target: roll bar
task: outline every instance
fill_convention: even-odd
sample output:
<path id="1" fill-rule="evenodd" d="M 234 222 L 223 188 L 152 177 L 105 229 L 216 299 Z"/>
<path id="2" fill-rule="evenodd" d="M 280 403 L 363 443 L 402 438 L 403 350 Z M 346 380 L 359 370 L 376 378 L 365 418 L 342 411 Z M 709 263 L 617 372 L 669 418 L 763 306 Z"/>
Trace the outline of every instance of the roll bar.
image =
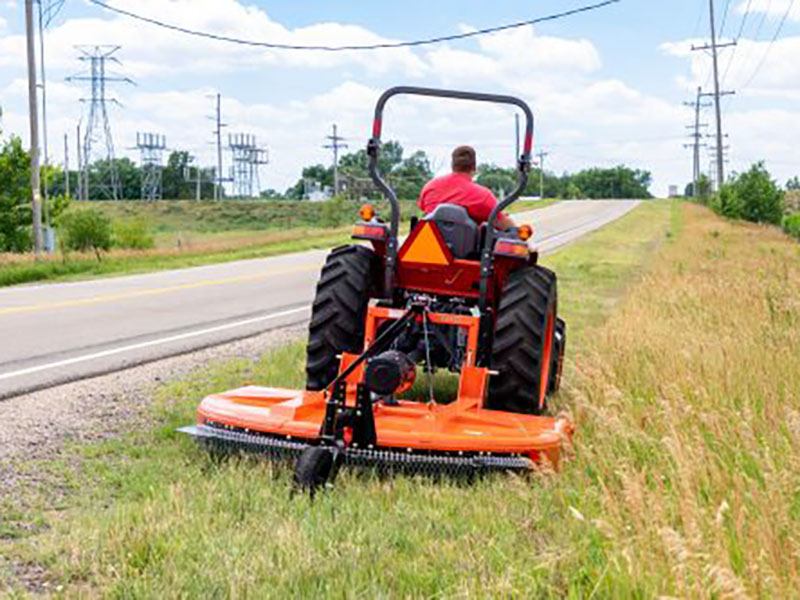
<path id="1" fill-rule="evenodd" d="M 491 254 L 495 233 L 495 225 L 498 215 L 516 200 L 520 196 L 526 185 L 531 164 L 531 155 L 533 143 L 534 119 L 531 109 L 523 100 L 512 96 L 409 86 L 398 86 L 388 89 L 379 97 L 375 110 L 372 134 L 367 146 L 369 161 L 368 169 L 371 179 L 389 202 L 391 207 L 390 234 L 387 245 L 385 293 L 390 296 L 393 285 L 394 266 L 396 261 L 400 211 L 396 193 L 382 177 L 378 169 L 378 159 L 380 151 L 384 108 L 389 99 L 398 95 L 411 95 L 446 98 L 512 105 L 521 109 L 525 116 L 525 134 L 522 154 L 518 158 L 517 168 L 518 174 L 517 186 L 511 193 L 503 198 L 492 211 L 487 221 L 487 232 L 485 245 L 481 261 L 481 304 L 485 305 L 486 283 L 491 265 Z"/>

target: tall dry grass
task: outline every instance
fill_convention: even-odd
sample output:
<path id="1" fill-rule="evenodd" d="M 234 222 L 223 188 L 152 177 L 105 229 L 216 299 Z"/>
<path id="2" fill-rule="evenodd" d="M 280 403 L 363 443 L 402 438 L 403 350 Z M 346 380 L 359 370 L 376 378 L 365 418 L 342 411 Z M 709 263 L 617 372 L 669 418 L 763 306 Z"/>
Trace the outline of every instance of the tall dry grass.
<path id="1" fill-rule="evenodd" d="M 688 597 L 797 596 L 800 592 L 800 249 L 776 229 L 721 221 L 704 208 L 684 205 L 685 230 L 597 334 L 577 368 L 572 394 L 579 425 L 577 442 L 578 464 L 594 474 L 584 484 L 597 493 L 596 525 L 609 539 L 616 577 L 654 581 L 658 592 Z"/>

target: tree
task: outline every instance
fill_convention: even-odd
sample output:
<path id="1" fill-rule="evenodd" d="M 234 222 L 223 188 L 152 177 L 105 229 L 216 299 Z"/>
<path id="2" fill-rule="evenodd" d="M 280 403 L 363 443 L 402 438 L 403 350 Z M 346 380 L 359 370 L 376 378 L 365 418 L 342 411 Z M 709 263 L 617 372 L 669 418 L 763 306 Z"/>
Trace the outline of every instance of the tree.
<path id="1" fill-rule="evenodd" d="M 514 169 L 504 168 L 491 164 L 480 164 L 477 169 L 476 182 L 490 189 L 498 198 L 510 192 L 516 187 L 517 181 L 517 176 Z"/>
<path id="2" fill-rule="evenodd" d="M 652 178 L 650 172 L 637 169 L 633 169 L 620 165 L 613 168 L 591 168 L 580 172 L 572 176 L 571 181 L 589 198 L 650 198 L 649 188 Z"/>
<path id="3" fill-rule="evenodd" d="M 327 187 L 332 188 L 334 180 L 333 167 L 326 167 L 320 163 L 302 168 L 302 178 L 293 186 L 286 190 L 285 196 L 290 199 L 300 200 L 306 197 L 308 190 L 307 191 L 308 183 L 313 183 L 321 189 Z"/>
<path id="4" fill-rule="evenodd" d="M 108 251 L 112 243 L 112 225 L 110 219 L 98 209 L 90 207 L 66 211 L 59 219 L 58 225 L 63 249 L 81 251 L 83 252 L 93 250 L 99 262 L 101 256 L 101 251 Z"/>
<path id="5" fill-rule="evenodd" d="M 276 190 L 271 188 L 266 188 L 268 189 L 260 190 L 259 197 L 263 199 L 276 200 L 280 200 L 284 199 L 284 194 Z"/>
<path id="6" fill-rule="evenodd" d="M 796 191 L 800 190 L 800 177 L 796 176 L 788 180 L 786 185 L 786 189 L 790 191 Z"/>
<path id="7" fill-rule="evenodd" d="M 698 192 L 696 196 L 702 203 L 706 203 L 711 191 L 711 183 L 706 174 L 700 174 L 697 184 Z M 685 196 L 690 197 L 695 197 L 694 182 L 691 182 L 686 185 L 685 192 Z"/>
<path id="8" fill-rule="evenodd" d="M 23 149 L 21 141 L 18 137 L 14 136 L 4 143 L 0 149 L 0 251 L 9 252 L 24 252 L 30 250 L 32 243 L 32 216 L 30 204 L 30 162 L 28 153 Z"/>
<path id="9" fill-rule="evenodd" d="M 191 163 L 192 158 L 188 151 L 171 151 L 168 157 L 167 162 L 162 171 L 162 198 L 171 200 L 186 199 L 194 199 L 196 196 L 196 184 L 186 180 L 186 173 Z M 204 189 L 201 189 L 201 193 L 206 197 L 213 194 L 213 182 L 202 183 Z"/>
<path id="10" fill-rule="evenodd" d="M 407 158 L 402 160 L 389 174 L 389 178 L 396 191 L 399 198 L 406 199 L 417 199 L 423 187 L 433 176 L 429 159 L 425 152 L 421 151 L 417 151 Z"/>
<path id="11" fill-rule="evenodd" d="M 417 151 L 404 160 L 402 147 L 397 141 L 388 141 L 382 145 L 378 163 L 379 172 L 395 189 L 399 197 L 405 199 L 417 197 L 422 187 L 433 175 L 428 157 L 423 151 Z M 368 172 L 369 158 L 364 149 L 341 156 L 339 162 L 339 172 L 343 182 L 342 194 L 351 199 L 357 199 L 365 195 L 376 192 Z M 318 164 L 305 167 L 302 172 L 302 178 L 293 186 L 288 189 L 285 195 L 287 198 L 300 199 L 304 197 L 306 182 L 311 182 L 320 188 L 332 188 L 334 179 L 333 168 Z"/>
<path id="12" fill-rule="evenodd" d="M 770 175 L 762 161 L 752 165 L 749 170 L 741 174 L 736 175 L 722 187 L 711 205 L 716 211 L 724 216 L 762 223 L 780 224 L 783 215 L 784 201 L 784 194 Z"/>

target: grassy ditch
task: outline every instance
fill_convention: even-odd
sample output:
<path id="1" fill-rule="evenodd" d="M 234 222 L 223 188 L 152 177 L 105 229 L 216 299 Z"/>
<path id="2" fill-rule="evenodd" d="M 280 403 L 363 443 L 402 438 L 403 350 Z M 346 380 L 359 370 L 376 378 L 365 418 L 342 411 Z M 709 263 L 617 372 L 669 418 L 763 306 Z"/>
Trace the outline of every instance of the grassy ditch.
<path id="1" fill-rule="evenodd" d="M 93 252 L 57 254 L 36 260 L 32 254 L 0 254 L 0 287 L 39 281 L 54 281 L 148 272 L 244 259 L 265 257 L 318 248 L 327 248 L 348 242 L 353 221 L 357 219 L 358 203 L 346 202 L 326 207 L 327 203 L 247 201 L 203 202 L 174 201 L 142 202 L 121 201 L 117 202 L 76 202 L 77 206 L 97 208 L 116 223 L 141 218 L 155 233 L 156 248 L 145 250 L 130 250 L 116 249 L 103 253 L 100 261 Z M 520 201 L 513 207 L 516 212 L 542 208 L 556 201 Z M 403 215 L 408 218 L 417 212 L 412 201 L 402 201 Z M 388 215 L 388 209 L 379 203 L 380 214 Z"/>
<path id="2" fill-rule="evenodd" d="M 642 414 L 645 405 L 661 406 L 657 398 L 648 396 L 644 379 L 630 390 L 613 376 L 618 356 L 607 366 L 598 361 L 611 330 L 603 323 L 625 292 L 655 260 L 655 268 L 676 268 L 671 256 L 680 250 L 680 244 L 667 244 L 662 258 L 653 257 L 679 230 L 678 212 L 668 203 L 651 203 L 546 260 L 561 274 L 561 308 L 570 325 L 571 347 L 567 390 L 555 401 L 556 409 L 571 409 L 580 422 L 576 453 L 560 475 L 522 478 L 500 476 L 469 486 L 405 478 L 384 481 L 345 472 L 334 490 L 313 502 L 288 495 L 289 471 L 256 460 L 215 464 L 189 442 L 173 434 L 176 426 L 192 421 L 195 404 L 204 394 L 254 380 L 289 386 L 302 386 L 303 344 L 296 343 L 269 353 L 258 361 L 232 361 L 210 366 L 191 377 L 165 385 L 158 394 L 152 429 L 105 442 L 71 448 L 58 463 L 20 465 L 44 482 L 1 502 L 0 576 L 17 590 L 59 590 L 67 595 L 156 596 L 400 596 L 463 595 L 492 596 L 589 595 L 593 591 L 668 592 L 679 589 L 659 548 L 664 548 L 638 515 L 635 532 L 628 528 L 627 508 L 620 507 L 624 473 L 641 473 L 656 456 L 659 439 L 652 439 L 639 425 L 617 434 L 630 411 Z M 627 310 L 654 278 L 647 277 L 620 310 Z M 641 568 L 655 549 L 663 570 Z M 659 464 L 665 477 L 672 479 L 671 464 Z M 55 502 L 51 482 L 58 482 Z M 615 407 L 618 414 L 601 414 Z"/>

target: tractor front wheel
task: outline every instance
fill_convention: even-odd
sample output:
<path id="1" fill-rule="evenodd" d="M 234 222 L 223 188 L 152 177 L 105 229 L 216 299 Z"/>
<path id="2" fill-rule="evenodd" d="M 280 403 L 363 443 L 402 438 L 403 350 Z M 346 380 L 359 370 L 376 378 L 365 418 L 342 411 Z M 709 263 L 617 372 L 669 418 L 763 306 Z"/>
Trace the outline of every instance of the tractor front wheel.
<path id="1" fill-rule="evenodd" d="M 499 372 L 490 379 L 488 408 L 520 413 L 540 414 L 545 411 L 547 397 L 551 391 L 551 371 L 554 365 L 554 352 L 559 352 L 555 346 L 557 315 L 557 283 L 555 273 L 543 267 L 537 265 L 520 269 L 509 276 L 499 301 L 492 352 L 491 368 Z"/>
<path id="2" fill-rule="evenodd" d="M 362 352 L 366 313 L 371 290 L 373 289 L 378 260 L 374 252 L 366 247 L 353 245 L 336 248 L 328 255 L 317 286 L 309 329 L 306 369 L 307 390 L 321 390 L 328 386 L 338 374 L 339 364 L 338 356 L 343 352 L 358 353 Z"/>

